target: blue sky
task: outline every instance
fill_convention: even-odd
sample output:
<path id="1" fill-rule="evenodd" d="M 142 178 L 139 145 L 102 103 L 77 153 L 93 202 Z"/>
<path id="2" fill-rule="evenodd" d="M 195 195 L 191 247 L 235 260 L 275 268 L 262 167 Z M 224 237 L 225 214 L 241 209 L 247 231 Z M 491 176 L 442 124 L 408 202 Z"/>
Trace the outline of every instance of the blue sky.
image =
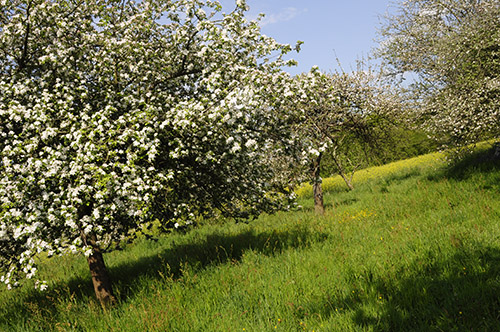
<path id="1" fill-rule="evenodd" d="M 286 70 L 293 74 L 308 71 L 314 65 L 318 65 L 323 71 L 332 71 L 338 69 L 337 56 L 344 70 L 349 71 L 356 68 L 356 59 L 367 55 L 376 44 L 374 41 L 379 23 L 379 15 L 386 13 L 391 0 L 246 0 L 251 9 L 248 14 L 249 18 L 254 18 L 260 13 L 267 14 L 262 23 L 262 33 L 275 38 L 279 42 L 295 45 L 297 40 L 304 41 L 300 54 L 294 53 L 292 57 L 299 62 L 299 66 Z M 230 12 L 234 7 L 235 0 L 220 0 L 225 12 Z"/>

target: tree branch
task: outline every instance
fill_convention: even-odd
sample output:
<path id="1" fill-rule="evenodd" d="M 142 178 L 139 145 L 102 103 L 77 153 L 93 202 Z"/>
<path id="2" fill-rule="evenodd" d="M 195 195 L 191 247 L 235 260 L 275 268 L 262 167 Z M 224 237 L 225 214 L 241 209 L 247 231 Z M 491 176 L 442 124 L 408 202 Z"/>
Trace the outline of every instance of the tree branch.
<path id="1" fill-rule="evenodd" d="M 31 1 L 27 4 L 26 13 L 26 31 L 23 42 L 23 49 L 21 57 L 18 62 L 19 66 L 18 71 L 22 71 L 27 65 L 28 49 L 28 45 L 29 37 L 31 30 L 31 26 L 29 21 L 30 17 L 31 5 Z"/>

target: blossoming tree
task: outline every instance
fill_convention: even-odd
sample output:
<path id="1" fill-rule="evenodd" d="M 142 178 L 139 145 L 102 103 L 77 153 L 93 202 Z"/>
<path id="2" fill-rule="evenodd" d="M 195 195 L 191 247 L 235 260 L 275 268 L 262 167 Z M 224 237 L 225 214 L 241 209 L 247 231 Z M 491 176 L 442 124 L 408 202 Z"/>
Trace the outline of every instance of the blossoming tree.
<path id="1" fill-rule="evenodd" d="M 97 298 L 105 306 L 115 301 L 102 254 L 135 231 L 145 222 L 157 218 L 167 228 L 215 210 L 222 214 L 243 217 L 280 207 L 282 195 L 273 192 L 274 171 L 266 161 L 266 156 L 286 149 L 290 145 L 289 116 L 278 111 L 287 94 L 285 90 L 291 77 L 279 70 L 285 63 L 281 56 L 292 49 L 260 34 L 258 23 L 245 20 L 246 2 L 238 0 L 233 12 L 224 15 L 218 2 L 199 0 L 145 0 L 136 2 L 125 0 L 0 0 L 0 268 L 4 272 L 0 280 L 9 287 L 17 285 L 20 278 L 34 278 L 38 254 L 83 253 L 87 258 Z M 37 287 L 46 288 L 46 283 L 37 281 Z"/>
<path id="2" fill-rule="evenodd" d="M 347 175 L 346 163 L 353 164 L 368 156 L 368 151 L 372 150 L 376 153 L 378 141 L 384 137 L 385 133 L 381 132 L 384 122 L 396 113 L 401 104 L 392 87 L 385 82 L 382 75 L 371 70 L 328 74 L 321 72 L 316 66 L 309 73 L 300 75 L 296 79 L 297 102 L 294 106 L 301 109 L 301 121 L 294 130 L 302 137 L 303 151 L 303 159 L 308 168 L 308 178 L 313 184 L 313 193 L 316 213 L 324 214 L 323 196 L 320 173 L 322 159 L 327 152 L 334 165 L 337 172 L 343 179 L 349 189 L 353 190 L 352 177 L 357 166 L 353 166 L 351 177 Z"/>
<path id="3" fill-rule="evenodd" d="M 463 0 L 411 0 L 398 3 L 396 11 L 387 16 L 380 32 L 381 38 L 378 54 L 395 74 L 413 73 L 415 80 L 411 86 L 411 91 L 416 102 L 412 116 L 421 119 L 425 128 L 438 135 L 447 135 L 452 146 L 463 146 L 488 137 L 500 137 L 500 65 L 499 61 L 500 47 L 500 3 L 496 0 L 475 1 Z"/>

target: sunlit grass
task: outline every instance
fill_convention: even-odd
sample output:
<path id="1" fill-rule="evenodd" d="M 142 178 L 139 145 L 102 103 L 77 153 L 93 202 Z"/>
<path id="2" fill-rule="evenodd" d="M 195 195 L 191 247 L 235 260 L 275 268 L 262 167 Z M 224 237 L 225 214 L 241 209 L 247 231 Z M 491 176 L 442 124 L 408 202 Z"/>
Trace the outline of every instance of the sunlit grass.
<path id="1" fill-rule="evenodd" d="M 487 158 L 473 159 L 451 166 L 428 156 L 395 165 L 414 165 L 409 167 L 388 166 L 371 172 L 385 175 L 359 182 L 354 191 L 330 190 L 325 193 L 326 213 L 320 217 L 315 215 L 311 198 L 300 199 L 301 210 L 264 216 L 247 224 L 230 222 L 206 225 L 186 233 L 160 237 L 157 242 L 142 240 L 120 252 L 107 253 L 106 257 L 120 302 L 113 310 L 103 313 L 95 300 L 84 257 L 59 257 L 43 263 L 41 277 L 50 280 L 50 289 L 42 294 L 29 287 L 0 292 L 0 331 L 356 331 L 500 331 L 500 204 L 500 163 Z"/>

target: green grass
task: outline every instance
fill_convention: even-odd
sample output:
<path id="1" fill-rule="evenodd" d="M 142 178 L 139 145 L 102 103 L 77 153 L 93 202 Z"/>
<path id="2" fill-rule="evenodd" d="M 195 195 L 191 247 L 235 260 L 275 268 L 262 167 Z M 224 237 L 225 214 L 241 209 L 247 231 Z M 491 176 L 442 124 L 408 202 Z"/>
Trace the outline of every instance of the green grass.
<path id="1" fill-rule="evenodd" d="M 0 293 L 0 331 L 496 331 L 500 330 L 500 162 L 489 161 L 483 152 L 451 167 L 428 156 L 422 158 L 426 167 L 392 167 L 390 173 L 376 169 L 366 170 L 380 175 L 357 182 L 355 191 L 349 192 L 339 187 L 328 188 L 325 197 L 327 212 L 324 217 L 314 216 L 311 199 L 304 195 L 299 204 L 304 207 L 299 211 L 266 215 L 248 224 L 229 223 L 206 225 L 186 233 L 162 237 L 156 242 L 142 240 L 120 252 L 109 253 L 106 258 L 120 302 L 114 309 L 104 313 L 95 301 L 88 271 L 83 257 L 57 257 L 42 264 L 41 275 L 50 281 L 50 290 L 38 293 L 30 286 Z"/>

